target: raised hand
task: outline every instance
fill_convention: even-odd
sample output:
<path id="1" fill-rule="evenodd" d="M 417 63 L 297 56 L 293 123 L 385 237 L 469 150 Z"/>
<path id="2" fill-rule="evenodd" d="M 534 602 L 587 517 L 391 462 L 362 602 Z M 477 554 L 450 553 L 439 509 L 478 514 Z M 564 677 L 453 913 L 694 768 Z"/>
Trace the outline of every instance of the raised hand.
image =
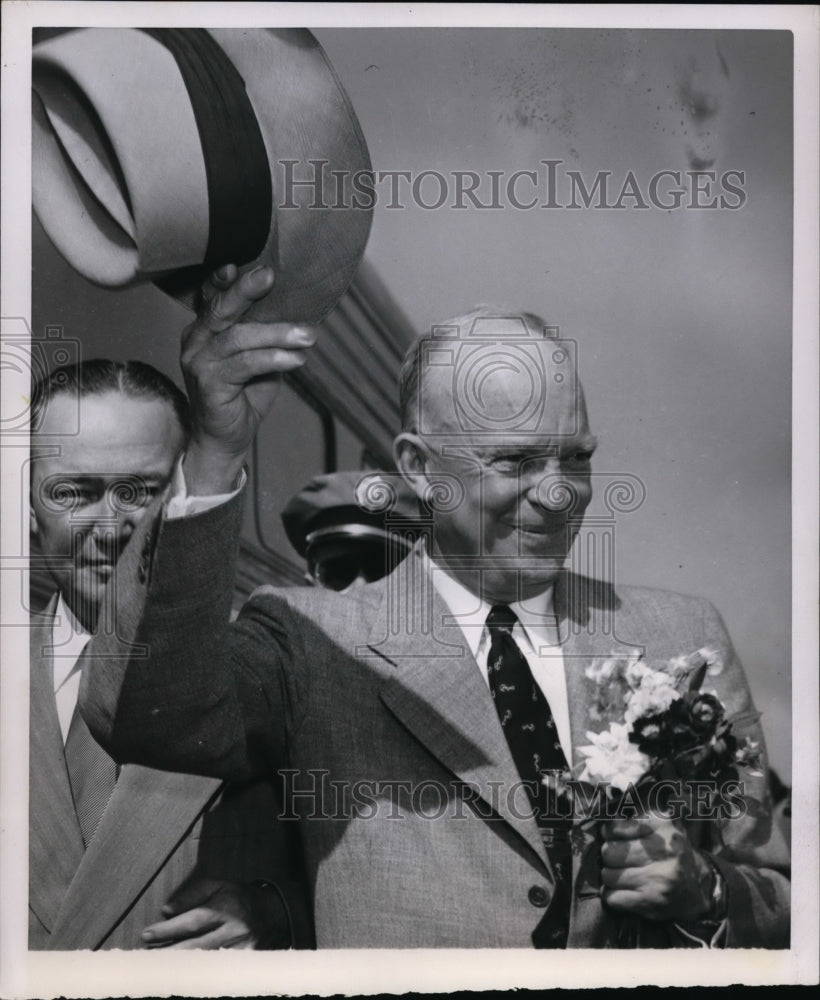
<path id="1" fill-rule="evenodd" d="M 202 303 L 196 319 L 183 331 L 181 365 L 192 409 L 193 427 L 184 462 L 185 481 L 189 495 L 223 494 L 232 490 L 259 425 L 273 403 L 282 373 L 294 370 L 306 362 L 306 349 L 315 344 L 315 331 L 290 324 L 266 324 L 242 322 L 242 317 L 253 302 L 265 296 L 274 284 L 272 269 L 261 267 L 239 276 L 236 266 L 228 265 L 215 273 L 202 289 Z"/>

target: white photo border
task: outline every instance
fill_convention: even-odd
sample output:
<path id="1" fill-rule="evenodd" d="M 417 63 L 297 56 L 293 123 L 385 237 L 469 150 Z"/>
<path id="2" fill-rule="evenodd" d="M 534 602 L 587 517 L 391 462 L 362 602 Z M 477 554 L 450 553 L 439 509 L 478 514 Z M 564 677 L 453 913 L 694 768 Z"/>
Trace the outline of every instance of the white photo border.
<path id="1" fill-rule="evenodd" d="M 818 583 L 818 218 L 818 8 L 809 6 L 533 5 L 235 3 L 17 3 L 3 3 L 2 174 L 2 319 L 4 338 L 17 321 L 31 322 L 30 105 L 31 29 L 35 26 L 217 25 L 370 26 L 392 27 L 436 25 L 789 29 L 794 33 L 795 141 L 793 428 L 793 740 L 801 752 L 793 776 L 793 842 L 800 869 L 793 886 L 793 944 L 787 952 L 704 951 L 679 961 L 669 952 L 587 954 L 583 952 L 550 953 L 547 967 L 542 953 L 525 951 L 336 951 L 234 954 L 169 952 L 29 953 L 26 944 L 28 800 L 27 677 L 9 665 L 28 662 L 28 635 L 10 573 L 1 573 L 3 674 L 0 680 L 0 813 L 3 819 L 0 835 L 0 995 L 7 997 L 182 996 L 436 992 L 463 989 L 626 986 L 641 985 L 816 984 L 818 973 L 818 751 L 817 605 Z M 27 447 L 7 439 L 2 446 L 2 552 L 27 556 L 27 543 L 15 530 L 28 499 L 22 476 Z M 3 394 L 27 393 L 27 372 L 3 369 Z"/>

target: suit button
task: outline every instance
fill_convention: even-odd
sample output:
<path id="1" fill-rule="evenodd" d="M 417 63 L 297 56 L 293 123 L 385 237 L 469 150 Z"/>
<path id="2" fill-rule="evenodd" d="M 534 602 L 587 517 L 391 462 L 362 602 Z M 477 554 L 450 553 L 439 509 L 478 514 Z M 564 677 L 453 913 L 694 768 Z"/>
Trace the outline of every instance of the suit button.
<path id="1" fill-rule="evenodd" d="M 546 890 L 542 886 L 535 885 L 530 888 L 528 892 L 528 898 L 530 903 L 537 908 L 545 908 L 548 903 L 548 895 Z"/>

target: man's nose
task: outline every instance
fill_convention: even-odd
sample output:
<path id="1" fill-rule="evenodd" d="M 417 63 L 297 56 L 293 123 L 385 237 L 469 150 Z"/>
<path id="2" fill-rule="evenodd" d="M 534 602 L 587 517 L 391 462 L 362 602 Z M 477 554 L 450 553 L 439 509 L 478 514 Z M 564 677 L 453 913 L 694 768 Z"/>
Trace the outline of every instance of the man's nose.
<path id="1" fill-rule="evenodd" d="M 540 474 L 531 478 L 527 485 L 526 494 L 528 500 L 535 506 L 553 513 L 568 516 L 583 511 L 590 499 L 589 484 L 584 478 L 566 471 L 556 462 L 545 469 L 541 469 Z"/>
<path id="2" fill-rule="evenodd" d="M 93 524 L 93 532 L 101 542 L 104 538 L 109 544 L 113 542 L 121 544 L 129 538 L 144 513 L 144 507 L 124 503 L 121 497 L 108 491 L 92 506 L 85 510 L 84 514 Z"/>

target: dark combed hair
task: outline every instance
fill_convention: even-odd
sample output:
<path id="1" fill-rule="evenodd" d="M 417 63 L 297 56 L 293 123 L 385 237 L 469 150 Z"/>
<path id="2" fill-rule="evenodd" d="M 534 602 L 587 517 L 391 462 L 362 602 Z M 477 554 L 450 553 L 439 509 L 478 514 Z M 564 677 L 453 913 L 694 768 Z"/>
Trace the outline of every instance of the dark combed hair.
<path id="1" fill-rule="evenodd" d="M 31 431 L 37 431 L 40 426 L 49 400 L 58 395 L 73 395 L 76 399 L 113 392 L 118 392 L 135 399 L 157 399 L 167 402 L 173 409 L 186 437 L 190 434 L 191 424 L 188 400 L 184 393 L 165 375 L 150 365 L 134 360 L 123 362 L 106 359 L 92 359 L 54 369 L 49 375 L 37 380 L 32 387 L 31 402 Z"/>

